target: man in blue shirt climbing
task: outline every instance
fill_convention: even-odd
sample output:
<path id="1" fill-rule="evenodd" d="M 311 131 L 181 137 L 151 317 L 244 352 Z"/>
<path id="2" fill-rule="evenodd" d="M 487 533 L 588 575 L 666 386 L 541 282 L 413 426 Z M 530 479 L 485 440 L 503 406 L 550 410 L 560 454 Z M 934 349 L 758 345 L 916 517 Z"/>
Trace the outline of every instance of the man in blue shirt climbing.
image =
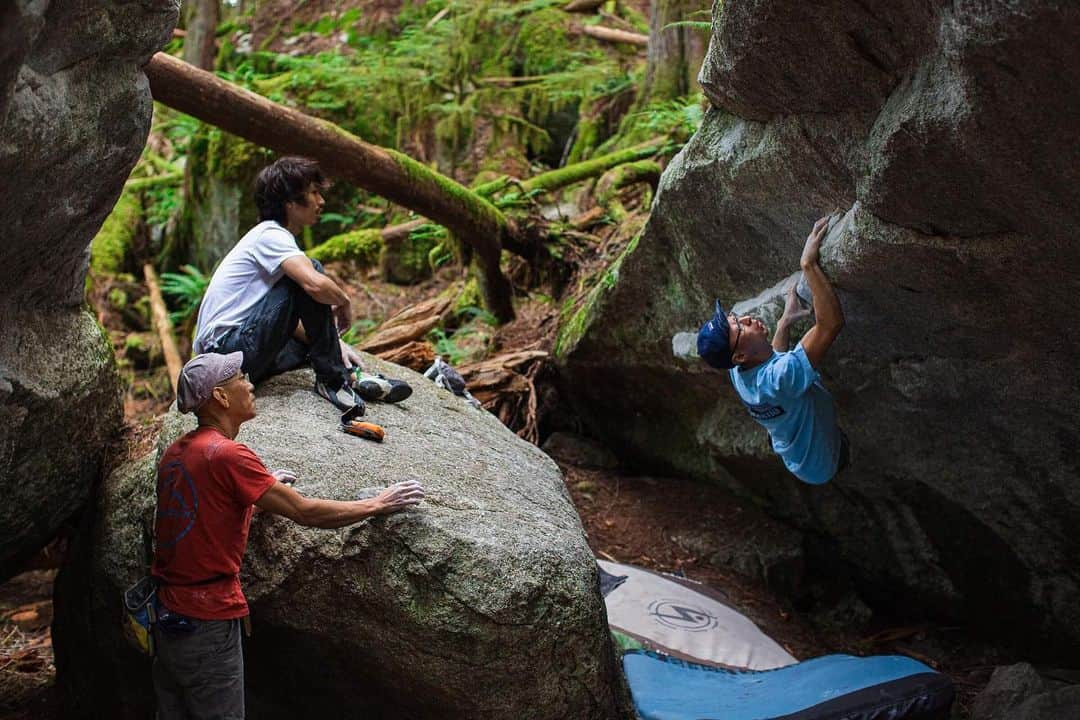
<path id="1" fill-rule="evenodd" d="M 820 246 L 829 226 L 829 216 L 816 221 L 804 247 L 800 264 L 813 298 L 815 322 L 793 351 L 788 352 L 790 327 L 794 321 L 810 313 L 800 308 L 795 282 L 787 294 L 784 310 L 770 343 L 767 327 L 758 319 L 726 313 L 718 300 L 713 318 L 704 324 L 698 334 L 698 353 L 713 368 L 728 369 L 732 383 L 751 416 L 768 431 L 773 449 L 782 459 L 790 472 L 806 483 L 821 484 L 833 478 L 848 462 L 847 438 L 837 425 L 833 399 L 820 380 L 819 370 L 826 354 L 843 327 L 844 316 L 836 295 L 819 264 Z"/>

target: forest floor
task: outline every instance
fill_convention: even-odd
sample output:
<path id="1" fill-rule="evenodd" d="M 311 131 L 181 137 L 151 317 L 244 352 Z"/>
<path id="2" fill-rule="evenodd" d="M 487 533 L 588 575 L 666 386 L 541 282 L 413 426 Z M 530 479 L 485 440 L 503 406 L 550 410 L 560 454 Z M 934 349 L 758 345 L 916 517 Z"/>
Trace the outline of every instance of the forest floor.
<path id="1" fill-rule="evenodd" d="M 761 527 L 771 523 L 755 509 L 717 488 L 674 478 L 630 476 L 614 470 L 591 470 L 560 463 L 592 548 L 597 557 L 685 576 L 722 592 L 729 605 L 747 616 L 799 660 L 832 653 L 866 654 L 902 654 L 911 656 L 951 676 L 958 692 L 953 718 L 965 718 L 974 695 L 985 685 L 995 665 L 1013 661 L 958 629 L 877 616 L 868 621 L 846 622 L 842 609 L 800 611 L 761 583 L 688 548 L 681 538 L 707 532 L 717 545 L 745 545 L 747 535 L 761 536 Z M 52 570 L 34 570 L 0 585 L 0 720 L 54 720 L 60 717 L 54 685 L 55 675 L 50 638 Z"/>
<path id="2" fill-rule="evenodd" d="M 832 597 L 809 608 L 797 607 L 768 587 L 762 579 L 742 574 L 731 566 L 729 552 L 702 552 L 701 543 L 687 540 L 702 537 L 710 548 L 747 548 L 780 526 L 751 505 L 716 487 L 681 479 L 629 475 L 615 468 L 589 469 L 557 456 L 594 553 L 602 558 L 684 576 L 720 591 L 734 608 L 745 614 L 793 655 L 801 659 L 832 653 L 909 655 L 953 677 L 959 695 L 953 717 L 964 718 L 973 696 L 985 685 L 994 666 L 1012 660 L 958 629 L 917 621 L 878 616 L 851 596 Z M 28 571 L 0 586 L 0 720 L 51 720 L 59 717 L 50 633 L 53 569 Z M 464 357 L 531 349 L 551 350 L 560 307 L 544 294 L 518 297 L 518 319 L 499 328 L 477 329 L 448 347 Z M 424 283 L 406 288 L 379 282 L 376 273 L 332 266 L 329 271 L 352 293 L 358 321 L 373 326 L 406 306 L 435 296 L 463 278 L 459 270 L 445 269 Z M 149 449 L 172 398 L 162 367 L 132 370 L 125 402 L 126 430 L 116 458 L 129 457 Z M 124 328 L 115 316 L 103 319 L 122 357 L 124 350 Z M 586 260 L 596 266 L 611 259 L 599 256 L 619 249 L 611 248 Z M 541 402 L 542 412 L 563 412 L 557 405 Z M 538 394 L 545 395 L 542 373 L 537 376 Z"/>

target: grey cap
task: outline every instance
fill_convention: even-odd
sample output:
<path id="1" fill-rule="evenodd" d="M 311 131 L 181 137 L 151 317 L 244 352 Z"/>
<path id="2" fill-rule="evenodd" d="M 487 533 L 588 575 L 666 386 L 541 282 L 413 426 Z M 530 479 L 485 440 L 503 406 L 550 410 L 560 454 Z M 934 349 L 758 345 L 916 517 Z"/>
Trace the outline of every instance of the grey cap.
<path id="1" fill-rule="evenodd" d="M 238 351 L 228 354 L 205 353 L 194 357 L 185 364 L 179 375 L 177 386 L 177 405 L 180 412 L 184 413 L 196 411 L 211 397 L 213 388 L 220 385 L 235 375 L 240 370 L 243 363 L 243 353 Z"/>

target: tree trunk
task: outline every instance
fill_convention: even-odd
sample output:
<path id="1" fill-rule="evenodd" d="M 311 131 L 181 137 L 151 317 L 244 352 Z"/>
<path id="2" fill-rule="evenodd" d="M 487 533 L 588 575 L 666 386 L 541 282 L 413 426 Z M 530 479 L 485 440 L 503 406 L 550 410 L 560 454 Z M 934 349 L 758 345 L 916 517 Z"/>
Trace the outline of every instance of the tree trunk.
<path id="1" fill-rule="evenodd" d="M 278 104 L 160 52 L 145 67 L 154 100 L 281 154 L 303 155 L 317 160 L 328 174 L 382 196 L 440 224 L 474 250 L 485 305 L 501 323 L 513 319 L 510 284 L 499 269 L 502 244 L 517 232 L 501 211 L 479 195 L 397 151 L 371 145 L 332 124 Z"/>
<path id="2" fill-rule="evenodd" d="M 215 33 L 220 20 L 221 8 L 220 0 L 192 0 L 189 6 L 186 21 L 187 33 L 184 42 L 183 57 L 186 62 L 204 70 L 213 70 L 216 56 Z"/>
<path id="3" fill-rule="evenodd" d="M 702 0 L 655 0 L 652 4 L 646 73 L 643 91 L 640 97 L 640 105 L 655 101 L 669 100 L 686 95 L 695 87 L 696 79 L 705 51 L 705 34 L 686 26 L 664 28 L 669 24 L 688 20 L 693 12 L 701 9 Z"/>

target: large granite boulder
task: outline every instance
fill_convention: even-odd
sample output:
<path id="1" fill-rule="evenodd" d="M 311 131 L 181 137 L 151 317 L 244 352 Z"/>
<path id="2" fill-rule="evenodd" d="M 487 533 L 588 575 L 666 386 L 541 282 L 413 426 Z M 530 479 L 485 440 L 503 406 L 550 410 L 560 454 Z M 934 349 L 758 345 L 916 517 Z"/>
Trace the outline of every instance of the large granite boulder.
<path id="1" fill-rule="evenodd" d="M 401 405 L 370 404 L 367 418 L 386 428 L 386 442 L 377 444 L 340 433 L 334 408 L 311 392 L 312 372 L 300 370 L 268 381 L 258 392 L 258 418 L 244 425 L 238 439 L 253 448 L 270 468 L 290 468 L 300 475 L 296 488 L 306 495 L 342 499 L 365 496 L 390 483 L 415 477 L 423 482 L 428 498 L 417 508 L 336 531 L 303 528 L 281 517 L 256 514 L 241 578 L 252 609 L 254 633 L 246 645 L 250 716 L 264 718 L 615 718 L 624 716 L 625 704 L 591 552 L 557 466 L 538 449 L 515 436 L 488 413 L 476 409 L 417 374 L 368 358 L 368 367 L 409 380 L 416 392 Z M 122 643 L 117 622 L 119 592 L 144 572 L 153 518 L 156 458 L 165 446 L 194 423 L 174 413 L 168 419 L 155 451 L 120 468 L 103 483 L 79 544 L 79 556 L 58 580 L 55 636 L 58 676 L 71 717 L 146 718 L 150 701 L 149 666 Z"/>
<path id="2" fill-rule="evenodd" d="M 714 19 L 714 38 L 700 78 L 714 104 L 699 131 L 665 171 L 648 226 L 579 309 L 560 340 L 562 378 L 591 434 L 643 465 L 714 481 L 751 496 L 804 531 L 813 572 L 851 574 L 869 599 L 908 615 L 924 612 L 988 626 L 1045 657 L 1070 654 L 1080 643 L 1080 464 L 1080 385 L 1075 368 L 1080 341 L 1069 329 L 1080 325 L 1080 127 L 1080 4 L 1047 0 L 929 3 L 726 0 Z M 788 475 L 720 372 L 672 355 L 672 336 L 699 327 L 717 296 L 743 311 L 775 319 L 813 220 L 837 206 L 846 212 L 823 246 L 823 265 L 839 292 L 848 323 L 822 369 L 852 444 L 852 466 L 832 484 L 812 489 Z M 873 15 L 858 31 L 853 21 Z"/>
<path id="3" fill-rule="evenodd" d="M 0 508 L 0 579 L 18 570 L 21 561 L 41 547 L 87 498 L 105 449 L 122 420 L 118 384 L 107 339 L 83 305 L 89 244 L 116 200 L 145 143 L 151 117 L 151 98 L 141 64 L 166 41 L 178 14 L 178 0 L 86 3 L 69 0 L 44 1 L 17 0 L 6 3 L 0 13 L 0 171 L 5 195 L 0 210 L 5 241 L 0 246 L 0 265 L 5 269 L 0 293 L 0 491 L 6 500 Z"/>

